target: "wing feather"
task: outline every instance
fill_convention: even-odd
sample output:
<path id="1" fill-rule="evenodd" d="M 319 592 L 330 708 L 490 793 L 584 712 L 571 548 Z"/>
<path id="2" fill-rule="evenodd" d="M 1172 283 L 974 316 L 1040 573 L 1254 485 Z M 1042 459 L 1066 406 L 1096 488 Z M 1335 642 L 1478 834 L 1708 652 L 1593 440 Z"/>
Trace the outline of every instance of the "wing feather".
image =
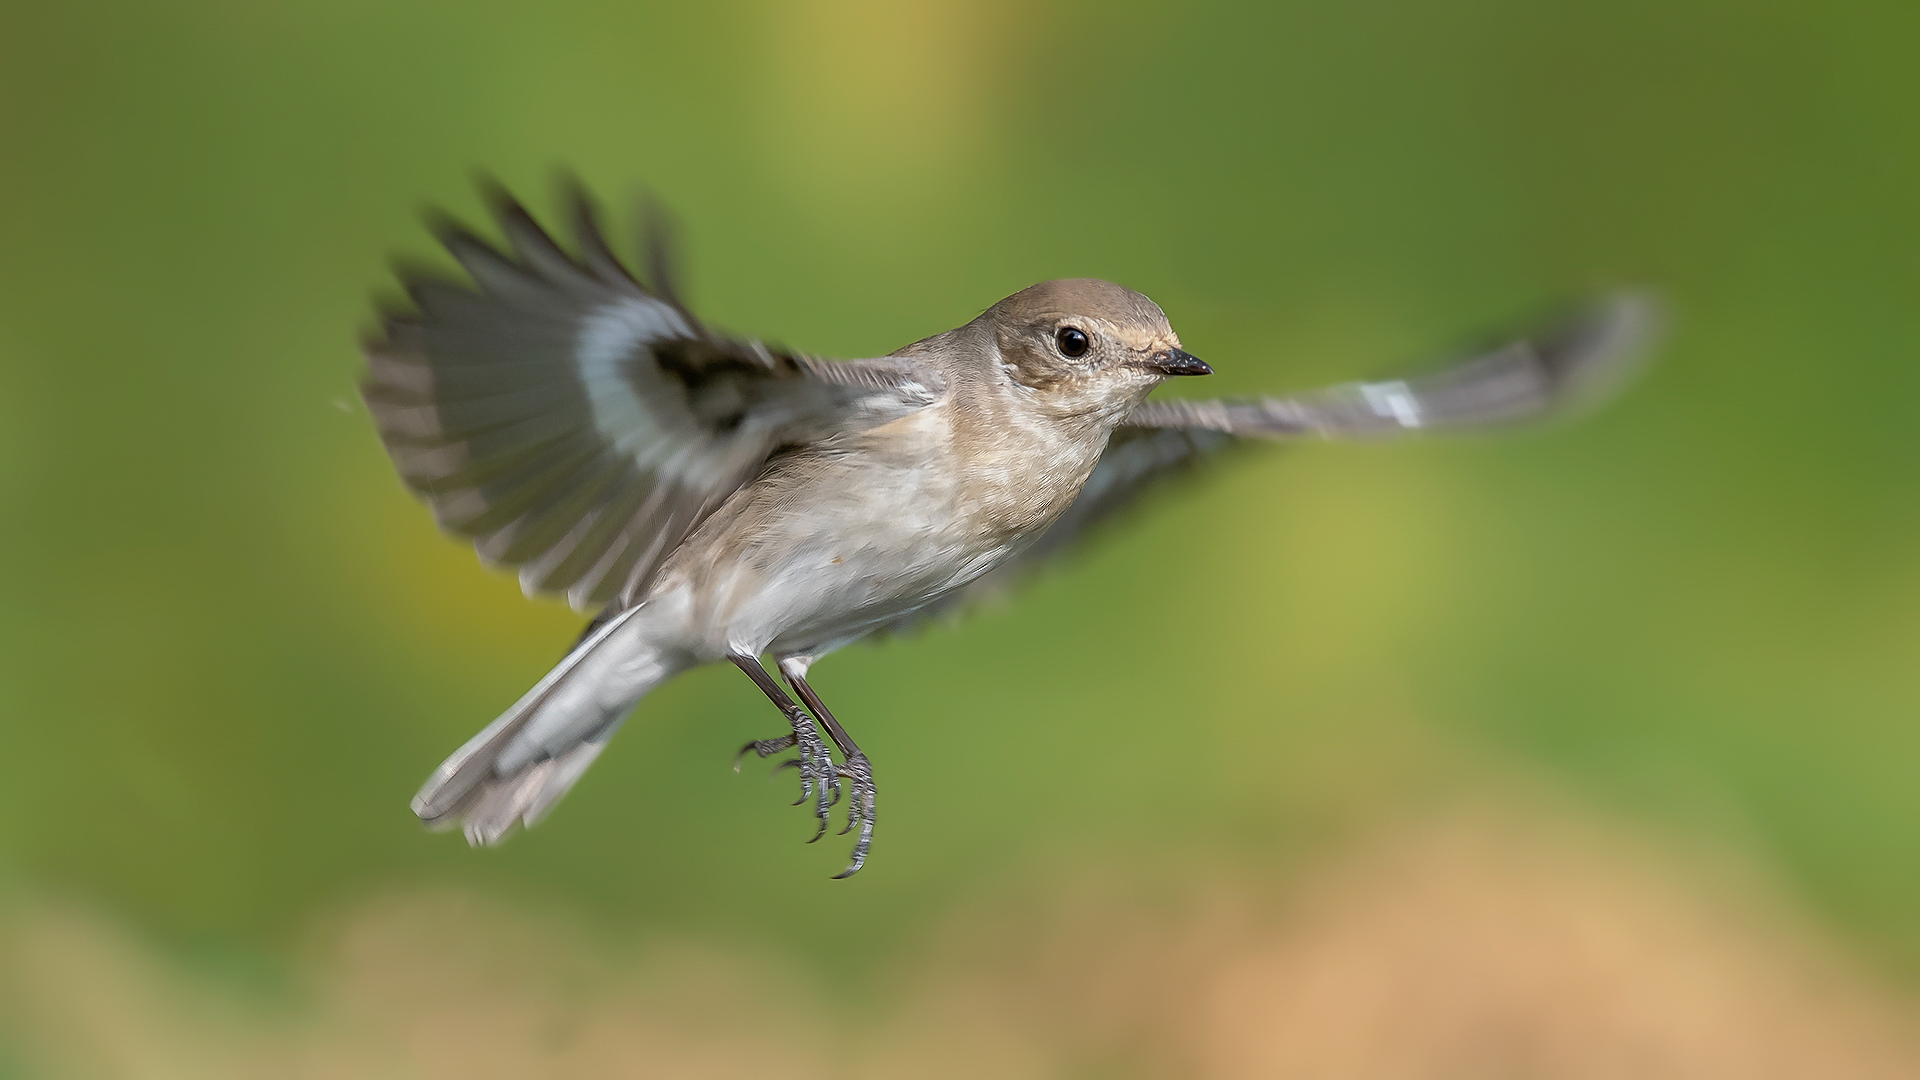
<path id="1" fill-rule="evenodd" d="M 1593 405 L 1622 386 L 1648 352 L 1659 327 L 1658 305 L 1645 293 L 1624 291 L 1548 323 L 1538 332 L 1423 376 L 1379 382 L 1350 383 L 1291 397 L 1238 401 L 1149 401 L 1136 408 L 1118 429 L 1074 503 L 1029 548 L 973 583 L 881 629 L 896 632 L 912 629 L 939 615 L 1012 588 L 1171 479 L 1254 440 L 1317 438 L 1370 439 L 1436 429 L 1462 429 L 1506 424 Z"/>
<path id="2" fill-rule="evenodd" d="M 1125 423 L 1137 427 L 1206 429 L 1246 437 L 1356 439 L 1387 437 L 1434 429 L 1493 426 L 1520 421 L 1598 401 L 1619 388 L 1642 360 L 1659 327 L 1659 307 L 1649 294 L 1624 291 L 1549 323 L 1541 331 L 1426 375 L 1386 381 L 1348 383 L 1288 398 L 1200 401 L 1148 401 L 1134 410 Z"/>
<path id="3" fill-rule="evenodd" d="M 783 445 L 816 440 L 923 408 L 943 390 L 936 375 L 904 359 L 832 363 L 712 335 L 674 299 L 645 287 L 612 255 L 585 192 L 572 187 L 570 211 L 578 255 L 564 251 L 504 189 L 486 189 L 505 247 L 497 247 L 451 219 L 437 219 L 433 230 L 470 280 L 463 284 L 413 270 L 399 271 L 415 310 L 387 318 L 382 337 L 367 344 L 363 396 L 402 481 L 429 504 L 442 527 L 472 540 L 483 560 L 516 568 L 527 593 L 562 593 L 581 610 L 639 594 L 668 551 Z M 651 244 L 657 277 L 665 273 L 664 244 Z"/>

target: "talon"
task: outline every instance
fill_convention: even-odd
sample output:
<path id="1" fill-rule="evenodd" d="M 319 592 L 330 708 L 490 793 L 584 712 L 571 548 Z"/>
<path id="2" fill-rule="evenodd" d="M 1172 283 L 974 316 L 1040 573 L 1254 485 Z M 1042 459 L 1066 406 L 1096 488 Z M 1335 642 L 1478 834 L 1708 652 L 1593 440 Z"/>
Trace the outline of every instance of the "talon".
<path id="1" fill-rule="evenodd" d="M 840 873 L 834 876 L 834 880 L 845 879 L 857 873 L 864 865 L 871 847 L 873 820 L 870 814 L 861 819 L 861 829 L 853 850 L 850 865 Z"/>
<path id="2" fill-rule="evenodd" d="M 739 772 L 741 763 L 748 752 L 752 752 L 764 758 L 796 745 L 798 741 L 793 734 L 778 739 L 754 740 L 747 743 L 737 752 L 733 766 L 735 773 Z"/>
<path id="3" fill-rule="evenodd" d="M 823 838 L 831 822 L 831 810 L 845 798 L 847 822 L 837 835 L 858 831 L 848 866 L 834 878 L 848 878 L 862 869 L 870 853 L 875 819 L 875 790 L 869 761 L 803 679 L 801 672 L 789 670 L 784 659 L 781 668 L 807 705 L 804 709 L 785 695 L 756 659 L 742 655 L 731 657 L 785 714 L 792 731 L 782 738 L 748 743 L 736 757 L 735 768 L 749 750 L 764 756 L 792 747 L 796 756 L 778 763 L 774 776 L 792 767 L 800 776 L 801 794 L 795 805 L 812 801 L 817 824 L 814 834 L 805 842 L 812 844 Z M 835 750 L 846 755 L 845 763 L 835 762 Z"/>
<path id="4" fill-rule="evenodd" d="M 829 750 L 813 728 L 809 727 L 814 755 L 815 775 L 820 784 L 813 794 L 817 794 L 815 812 L 818 821 L 816 833 L 807 843 L 813 843 L 823 836 L 829 823 L 830 795 L 829 789 L 838 786 L 835 777 L 836 767 Z"/>
<path id="5" fill-rule="evenodd" d="M 735 772 L 750 751 L 764 758 L 787 749 L 797 749 L 797 756 L 779 762 L 769 775 L 773 778 L 788 769 L 796 770 L 802 783 L 800 795 L 792 805 L 798 806 L 814 801 L 818 824 L 815 835 L 808 843 L 819 839 L 827 828 L 830 808 L 839 801 L 841 790 L 838 776 L 839 768 L 824 742 L 818 735 L 809 716 L 802 714 L 788 717 L 794 728 L 789 734 L 775 739 L 754 740 L 744 745 L 735 757 Z"/>
<path id="6" fill-rule="evenodd" d="M 870 824 L 863 832 L 860 839 L 857 843 L 850 865 L 840 873 L 833 876 L 833 880 L 839 880 L 848 878 L 859 872 L 863 866 L 867 856 L 865 848 L 871 838 Z"/>
<path id="7" fill-rule="evenodd" d="M 778 777 L 779 773 L 789 768 L 797 769 L 801 778 L 802 794 L 792 805 L 800 805 L 812 797 L 813 789 L 813 773 L 800 758 L 783 760 L 769 775 L 770 780 Z"/>
<path id="8" fill-rule="evenodd" d="M 870 762 L 861 754 L 836 769 L 836 777 L 847 779 L 852 790 L 848 797 L 847 824 L 837 835 L 844 835 L 858 826 L 859 830 L 849 866 L 836 876 L 835 880 L 850 877 L 862 868 L 870 850 L 874 824 L 876 791 L 873 783 Z"/>

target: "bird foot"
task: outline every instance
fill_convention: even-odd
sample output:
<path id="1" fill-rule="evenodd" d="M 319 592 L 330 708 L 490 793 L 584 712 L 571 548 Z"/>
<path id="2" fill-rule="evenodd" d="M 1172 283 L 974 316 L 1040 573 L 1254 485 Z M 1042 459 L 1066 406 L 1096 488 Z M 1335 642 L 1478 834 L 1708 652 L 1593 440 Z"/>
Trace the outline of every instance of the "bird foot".
<path id="1" fill-rule="evenodd" d="M 835 877 L 839 879 L 850 877 L 862 868 L 870 850 L 875 817 L 875 790 L 870 762 L 864 754 L 856 751 L 846 762 L 835 769 L 836 778 L 847 781 L 849 789 L 846 826 L 838 835 L 843 835 L 858 828 L 850 865 Z"/>
<path id="2" fill-rule="evenodd" d="M 756 740 L 746 743 L 736 755 L 734 769 L 738 772 L 742 761 L 750 751 L 763 759 L 789 749 L 796 749 L 797 756 L 781 762 L 775 769 L 775 773 L 791 768 L 798 772 L 801 784 L 801 794 L 794 806 L 813 801 L 817 825 L 815 834 L 807 842 L 817 841 L 826 831 L 830 807 L 840 798 L 840 774 L 826 744 L 809 716 L 798 710 L 788 717 L 793 726 L 790 734 L 772 739 Z"/>

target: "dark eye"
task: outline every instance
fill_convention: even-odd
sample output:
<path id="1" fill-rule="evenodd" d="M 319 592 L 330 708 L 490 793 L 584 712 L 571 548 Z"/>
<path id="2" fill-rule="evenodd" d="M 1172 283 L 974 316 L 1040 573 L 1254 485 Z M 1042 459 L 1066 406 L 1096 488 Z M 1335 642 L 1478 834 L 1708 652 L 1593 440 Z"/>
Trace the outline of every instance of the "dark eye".
<path id="1" fill-rule="evenodd" d="M 1070 326 L 1059 329 L 1056 335 L 1056 343 L 1061 353 L 1068 358 L 1079 358 L 1088 352 L 1091 344 L 1088 335 L 1078 328 Z"/>

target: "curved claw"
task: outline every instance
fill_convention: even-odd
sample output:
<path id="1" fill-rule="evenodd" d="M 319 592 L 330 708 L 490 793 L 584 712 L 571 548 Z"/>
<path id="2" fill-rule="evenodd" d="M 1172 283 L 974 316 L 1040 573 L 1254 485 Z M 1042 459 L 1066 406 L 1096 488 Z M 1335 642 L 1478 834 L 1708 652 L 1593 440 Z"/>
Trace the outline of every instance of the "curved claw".
<path id="1" fill-rule="evenodd" d="M 745 744 L 736 754 L 733 764 L 734 771 L 738 774 L 742 761 L 749 752 L 753 752 L 761 758 L 765 758 L 797 744 L 796 737 L 789 735 L 777 739 L 753 740 Z"/>
<path id="2" fill-rule="evenodd" d="M 819 775 L 819 784 L 815 809 L 817 825 L 815 834 L 806 842 L 810 844 L 817 841 L 824 835 L 829 824 L 829 811 L 832 804 L 829 800 L 829 788 L 833 775 L 833 766 L 830 755 L 823 749 L 824 768 Z M 837 784 L 832 784 L 835 789 L 835 801 L 837 801 Z"/>
<path id="3" fill-rule="evenodd" d="M 833 876 L 834 880 L 846 879 L 859 872 L 864 865 L 870 846 L 872 830 L 872 821 L 864 821 L 861 834 L 856 843 L 850 865 L 840 873 Z"/>
<path id="4" fill-rule="evenodd" d="M 863 755 L 851 760 L 836 770 L 836 775 L 849 781 L 852 790 L 849 796 L 848 821 L 838 835 L 844 835 L 858 826 L 859 830 L 849 866 L 836 876 L 835 880 L 850 877 L 862 868 L 870 850 L 875 817 L 875 787 L 872 780 L 870 765 Z"/>
<path id="5" fill-rule="evenodd" d="M 848 741 L 841 743 L 851 751 L 845 764 L 835 762 L 833 752 L 809 715 L 795 708 L 788 710 L 792 733 L 776 739 L 754 740 L 743 745 L 733 761 L 736 773 L 749 752 L 764 758 L 788 749 L 796 749 L 796 756 L 779 762 L 770 774 L 770 779 L 791 768 L 798 772 L 802 791 L 794 805 L 815 802 L 816 831 L 806 842 L 812 844 L 823 838 L 830 823 L 830 810 L 845 797 L 848 805 L 846 826 L 836 835 L 845 835 L 859 827 L 849 866 L 833 878 L 848 878 L 861 870 L 870 852 L 875 816 L 875 793 L 870 764 L 864 755 Z M 836 742 L 845 738 L 829 715 L 825 723 L 834 730 Z"/>
<path id="6" fill-rule="evenodd" d="M 792 805 L 800 805 L 812 797 L 812 776 L 801 759 L 796 758 L 783 760 L 769 773 L 769 780 L 777 778 L 779 774 L 789 768 L 799 770 L 802 786 L 802 794 Z"/>
<path id="7" fill-rule="evenodd" d="M 871 832 L 872 814 L 870 797 L 863 797 L 857 792 L 855 801 L 850 801 L 847 824 L 835 835 L 845 835 L 859 825 L 864 831 L 863 835 Z"/>

